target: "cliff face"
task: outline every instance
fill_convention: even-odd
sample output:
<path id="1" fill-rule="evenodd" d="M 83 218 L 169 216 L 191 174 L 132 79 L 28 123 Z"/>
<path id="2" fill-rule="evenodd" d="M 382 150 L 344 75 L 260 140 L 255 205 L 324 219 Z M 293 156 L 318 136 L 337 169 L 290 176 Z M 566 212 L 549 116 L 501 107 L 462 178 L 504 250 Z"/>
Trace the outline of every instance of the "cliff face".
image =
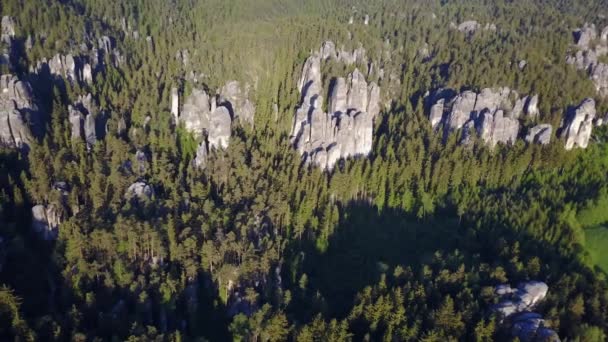
<path id="1" fill-rule="evenodd" d="M 34 101 L 30 84 L 25 81 L 21 81 L 14 76 L 10 75 L 2 75 L 0 78 L 0 145 L 12 148 L 21 148 L 26 147 L 33 137 L 30 127 L 38 121 L 38 109 Z"/>
<path id="2" fill-rule="evenodd" d="M 602 97 L 608 96 L 608 65 L 600 62 L 600 57 L 608 55 L 608 26 L 603 29 L 599 34 L 594 24 L 586 23 L 583 27 L 576 30 L 573 33 L 576 52 L 566 57 L 566 63 L 573 65 L 578 69 L 586 71 L 593 82 L 596 88 L 598 94 Z"/>
<path id="3" fill-rule="evenodd" d="M 596 115 L 595 100 L 588 98 L 583 101 L 579 106 L 570 110 L 567 114 L 562 131 L 562 135 L 565 139 L 565 148 L 569 150 L 575 147 L 586 148 L 590 139 L 593 127 L 593 121 Z"/>
<path id="4" fill-rule="evenodd" d="M 340 59 L 333 43 L 325 42 L 318 53 L 313 54 L 306 61 L 298 84 L 301 95 L 301 105 L 296 111 L 292 128 L 292 143 L 307 163 L 312 163 L 322 168 L 332 169 L 337 161 L 341 158 L 360 155 L 368 155 L 372 148 L 373 126 L 374 118 L 379 114 L 380 89 L 374 82 L 368 84 L 363 74 L 357 68 L 345 78 L 339 77 L 331 80 L 329 93 L 327 112 L 322 108 L 323 104 L 321 65 L 326 59 L 333 58 Z M 360 56 L 365 54 L 354 51 Z"/>

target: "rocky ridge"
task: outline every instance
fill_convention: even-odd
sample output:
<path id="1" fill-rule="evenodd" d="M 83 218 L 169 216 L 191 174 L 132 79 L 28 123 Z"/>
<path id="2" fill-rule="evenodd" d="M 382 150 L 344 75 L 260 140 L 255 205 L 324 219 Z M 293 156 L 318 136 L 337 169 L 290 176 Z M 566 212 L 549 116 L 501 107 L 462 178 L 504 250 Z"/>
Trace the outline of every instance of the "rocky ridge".
<path id="1" fill-rule="evenodd" d="M 608 26 L 603 29 L 598 36 L 598 31 L 594 24 L 585 23 L 583 27 L 578 29 L 573 32 L 574 41 L 576 49 L 576 52 L 566 57 L 566 63 L 573 65 L 578 69 L 588 73 L 596 88 L 597 93 L 603 97 L 608 97 L 608 64 L 599 62 L 599 58 L 608 54 Z"/>
<path id="2" fill-rule="evenodd" d="M 518 93 L 506 87 L 501 88 L 486 88 L 477 93 L 469 90 L 458 93 L 452 90 L 440 90 L 431 95 L 427 95 L 427 100 L 430 104 L 429 117 L 433 129 L 443 131 L 445 135 L 463 128 L 463 142 L 468 143 L 474 131 L 487 144 L 492 148 L 499 143 L 507 144 L 516 142 L 520 129 L 519 119 L 524 115 L 535 121 L 538 115 L 538 95 L 520 97 Z M 545 137 L 547 130 L 543 130 L 543 138 L 537 140 L 542 143 L 547 142 L 550 138 Z"/>
<path id="3" fill-rule="evenodd" d="M 367 83 L 363 74 L 357 68 L 345 78 L 339 77 L 331 80 L 328 102 L 327 111 L 323 109 L 321 63 L 331 58 L 341 60 L 338 53 L 334 54 L 335 46 L 332 42 L 325 42 L 319 51 L 314 53 L 306 60 L 298 85 L 301 95 L 301 103 L 295 114 L 291 135 L 291 140 L 296 150 L 302 155 L 305 162 L 314 164 L 322 168 L 331 170 L 339 159 L 353 156 L 366 155 L 371 151 L 373 134 L 373 121 L 380 111 L 380 89 L 375 82 Z"/>

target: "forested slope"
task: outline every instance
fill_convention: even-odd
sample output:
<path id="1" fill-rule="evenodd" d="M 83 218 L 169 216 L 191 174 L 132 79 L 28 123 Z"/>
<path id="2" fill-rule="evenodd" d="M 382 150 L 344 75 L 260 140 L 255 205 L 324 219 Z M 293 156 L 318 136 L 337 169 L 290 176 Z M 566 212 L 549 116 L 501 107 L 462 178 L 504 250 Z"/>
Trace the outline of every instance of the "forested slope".
<path id="1" fill-rule="evenodd" d="M 0 72 L 13 78 L 0 102 L 1 132 L 0 171 L 0 340 L 207 340 L 278 341 L 282 340 L 511 341 L 511 329 L 492 308 L 500 301 L 494 292 L 496 285 L 540 280 L 548 285 L 548 295 L 535 309 L 562 340 L 602 341 L 608 333 L 608 286 L 604 271 L 595 264 L 608 247 L 590 246 L 585 228 L 606 225 L 608 189 L 608 130 L 596 120 L 608 113 L 608 99 L 601 97 L 588 74 L 565 61 L 576 50 L 573 31 L 593 22 L 600 31 L 608 25 L 606 1 L 503 1 L 209 0 L 109 0 L 29 1 L 10 0 L 0 3 L 3 20 Z M 329 110 L 334 79 L 361 72 L 380 88 L 379 114 L 373 120 L 371 149 L 368 154 L 340 159 L 330 171 L 304 161 L 293 145 L 292 130 L 305 91 L 297 87 L 308 60 L 329 40 L 343 56 L 362 47 L 366 57 L 349 63 L 329 58 L 320 65 L 320 94 L 331 94 L 314 105 Z M 478 92 L 498 86 L 539 97 L 538 117 L 520 117 L 521 130 L 516 141 L 491 147 L 475 136 L 464 145 L 461 130 L 442 135 L 430 125 L 429 98 L 440 89 Z M 592 98 L 597 112 L 588 148 L 564 149 L 569 113 L 586 98 Z M 539 122 L 553 125 L 552 141 L 546 145 L 524 142 L 525 133 Z M 201 134 L 194 133 L 185 113 L 201 114 Z M 227 127 L 229 145 L 213 144 L 213 133 Z M 481 25 L 472 33 L 457 29 L 460 24 L 473 19 Z M 248 102 L 256 108 L 250 125 L 243 114 Z M 23 129 L 17 140 L 15 115 L 23 113 Z M 225 108 L 224 121 L 217 119 L 218 108 Z"/>

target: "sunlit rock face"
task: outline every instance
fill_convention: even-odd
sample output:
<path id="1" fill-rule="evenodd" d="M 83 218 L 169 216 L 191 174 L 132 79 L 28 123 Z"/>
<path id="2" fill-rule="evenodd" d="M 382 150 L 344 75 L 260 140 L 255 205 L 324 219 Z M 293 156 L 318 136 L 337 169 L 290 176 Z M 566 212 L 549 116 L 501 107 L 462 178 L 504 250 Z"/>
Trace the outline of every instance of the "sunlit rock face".
<path id="1" fill-rule="evenodd" d="M 562 135 L 565 139 L 565 148 L 568 150 L 572 149 L 576 147 L 582 148 L 586 148 L 590 139 L 593 127 L 593 121 L 596 115 L 595 100 L 588 98 L 583 101 L 579 106 L 570 110 L 567 114 L 562 131 Z"/>
<path id="2" fill-rule="evenodd" d="M 342 158 L 369 154 L 372 148 L 372 143 L 374 119 L 380 111 L 380 88 L 373 82 L 368 84 L 363 73 L 356 69 L 346 77 L 338 77 L 331 80 L 328 94 L 327 111 L 323 107 L 324 101 L 321 65 L 326 59 L 333 58 L 340 59 L 343 52 L 335 52 L 335 45 L 331 42 L 325 42 L 319 52 L 315 53 L 306 60 L 298 86 L 301 93 L 301 103 L 295 114 L 291 133 L 293 145 L 303 157 L 305 161 L 326 169 L 332 169 L 337 161 Z M 355 59 L 364 58 L 364 50 L 355 50 Z M 342 62 L 348 63 L 352 61 L 348 58 Z"/>

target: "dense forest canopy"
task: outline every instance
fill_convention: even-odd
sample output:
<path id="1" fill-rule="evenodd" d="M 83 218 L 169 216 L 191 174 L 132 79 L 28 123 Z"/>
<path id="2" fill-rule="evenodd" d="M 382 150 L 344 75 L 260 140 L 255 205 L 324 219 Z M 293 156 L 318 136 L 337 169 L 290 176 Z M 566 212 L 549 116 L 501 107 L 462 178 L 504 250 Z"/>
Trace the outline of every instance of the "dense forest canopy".
<path id="1" fill-rule="evenodd" d="M 542 324 L 528 340 L 605 341 L 608 331 L 608 97 L 602 96 L 602 82 L 607 82 L 608 3 L 602 0 L 466 1 L 389 0 L 383 1 L 335 0 L 7 0 L 0 2 L 2 22 L 0 128 L 0 340 L 317 341 L 516 341 L 517 320 L 494 309 L 503 303 L 497 289 L 500 284 L 547 284 L 543 299 L 526 308 Z M 345 103 L 355 102 L 358 88 L 372 107 L 372 89 L 379 89 L 376 113 L 365 128 L 371 139 L 367 153 L 340 154 L 334 166 L 325 168 L 297 147 L 298 112 L 312 106 L 303 121 L 311 137 L 316 127 L 311 115 L 325 115 L 339 145 L 348 119 L 356 131 L 366 110 L 330 117 L 331 110 L 341 106 L 336 85 L 343 78 Z M 525 114 L 516 118 L 515 139 L 487 145 L 483 123 L 451 130 L 448 124 L 466 93 L 477 97 L 504 86 L 526 101 Z M 441 99 L 445 133 L 433 127 L 431 106 L 447 91 L 457 100 Z M 546 145 L 524 138 L 540 123 L 552 127 Z M 501 104 L 493 113 L 493 117 L 513 115 Z M 535 94 L 539 102 L 533 116 L 529 101 Z M 583 48 L 581 31 L 591 37 Z M 593 102 L 593 116 L 584 106 Z M 543 338 L 541 330 L 556 333 Z"/>

